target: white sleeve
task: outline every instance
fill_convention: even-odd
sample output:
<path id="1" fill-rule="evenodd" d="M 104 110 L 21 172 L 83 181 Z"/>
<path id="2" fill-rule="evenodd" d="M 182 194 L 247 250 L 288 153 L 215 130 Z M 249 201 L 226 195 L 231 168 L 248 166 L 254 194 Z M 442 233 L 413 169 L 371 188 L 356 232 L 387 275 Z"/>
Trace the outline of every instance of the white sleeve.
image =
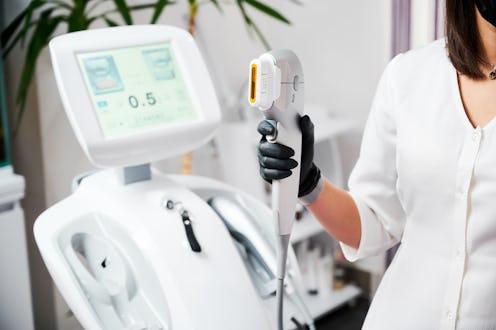
<path id="1" fill-rule="evenodd" d="M 394 68 L 399 56 L 398 56 L 389 63 L 380 80 L 364 132 L 359 158 L 353 170 L 349 180 L 350 194 L 356 203 L 360 217 L 361 225 L 361 237 L 359 248 L 355 249 L 341 242 L 341 247 L 346 258 L 351 261 L 377 254 L 386 250 L 400 241 L 403 232 L 405 221 L 405 214 L 396 192 L 397 175 L 396 164 L 396 131 L 395 108 L 395 99 L 393 76 Z"/>

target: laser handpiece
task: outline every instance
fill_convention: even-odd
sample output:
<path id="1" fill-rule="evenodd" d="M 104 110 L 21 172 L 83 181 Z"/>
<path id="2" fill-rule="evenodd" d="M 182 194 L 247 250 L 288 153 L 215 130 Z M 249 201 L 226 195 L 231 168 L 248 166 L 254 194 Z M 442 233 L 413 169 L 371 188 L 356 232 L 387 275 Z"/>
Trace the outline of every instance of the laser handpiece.
<path id="1" fill-rule="evenodd" d="M 272 202 L 273 214 L 277 238 L 277 268 L 278 288 L 277 292 L 278 314 L 278 330 L 283 330 L 283 312 L 282 312 L 287 255 L 298 195 L 301 155 L 301 131 L 299 127 L 299 119 L 304 110 L 304 94 L 303 73 L 301 65 L 295 53 L 289 50 L 275 50 L 264 54 L 250 62 L 249 83 L 249 101 L 251 105 L 260 109 L 266 119 L 274 122 L 277 132 L 272 136 L 267 136 L 268 142 L 283 144 L 293 149 L 295 153 L 293 157 L 298 163 L 297 167 L 292 170 L 292 175 L 284 179 L 272 181 Z"/>

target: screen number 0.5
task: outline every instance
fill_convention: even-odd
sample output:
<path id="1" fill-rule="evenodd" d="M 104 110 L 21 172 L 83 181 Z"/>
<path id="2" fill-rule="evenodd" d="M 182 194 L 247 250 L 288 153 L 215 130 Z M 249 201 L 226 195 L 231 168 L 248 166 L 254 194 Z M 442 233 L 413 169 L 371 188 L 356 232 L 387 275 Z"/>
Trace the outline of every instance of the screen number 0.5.
<path id="1" fill-rule="evenodd" d="M 145 97 L 146 99 L 146 103 L 141 103 L 141 106 L 146 106 L 146 104 L 154 106 L 157 102 L 156 98 L 152 95 L 154 94 L 150 92 L 148 93 L 146 93 Z M 130 95 L 128 98 L 129 105 L 133 108 L 136 109 L 140 107 L 140 103 L 139 98 L 133 95 Z"/>

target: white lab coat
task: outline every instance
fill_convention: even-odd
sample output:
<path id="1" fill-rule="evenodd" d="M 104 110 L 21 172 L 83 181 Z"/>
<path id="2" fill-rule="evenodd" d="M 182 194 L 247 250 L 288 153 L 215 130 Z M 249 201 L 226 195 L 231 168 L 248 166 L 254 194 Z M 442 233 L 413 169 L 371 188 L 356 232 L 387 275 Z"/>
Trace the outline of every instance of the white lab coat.
<path id="1" fill-rule="evenodd" d="M 381 78 L 364 134 L 360 156 L 349 182 L 350 192 L 357 205 L 361 220 L 362 237 L 358 250 L 342 244 L 345 255 L 351 261 L 385 251 L 396 243 L 402 242 L 398 252 L 383 279 L 373 300 L 363 329 L 383 330 L 466 329 L 480 330 L 496 328 L 496 119 L 482 128 L 472 126 L 464 111 L 457 81 L 457 73 L 447 57 L 444 40 L 439 40 L 423 48 L 398 56 L 389 64 Z"/>

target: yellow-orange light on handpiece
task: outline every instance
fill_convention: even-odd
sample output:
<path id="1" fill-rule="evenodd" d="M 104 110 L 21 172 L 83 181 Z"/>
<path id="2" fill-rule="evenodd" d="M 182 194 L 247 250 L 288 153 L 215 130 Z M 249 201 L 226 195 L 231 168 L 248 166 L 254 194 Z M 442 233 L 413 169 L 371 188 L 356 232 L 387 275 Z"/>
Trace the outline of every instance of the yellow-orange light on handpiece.
<path id="1" fill-rule="evenodd" d="M 256 101 L 256 93 L 257 73 L 257 66 L 254 62 L 251 66 L 250 85 L 250 103 L 254 104 Z"/>

